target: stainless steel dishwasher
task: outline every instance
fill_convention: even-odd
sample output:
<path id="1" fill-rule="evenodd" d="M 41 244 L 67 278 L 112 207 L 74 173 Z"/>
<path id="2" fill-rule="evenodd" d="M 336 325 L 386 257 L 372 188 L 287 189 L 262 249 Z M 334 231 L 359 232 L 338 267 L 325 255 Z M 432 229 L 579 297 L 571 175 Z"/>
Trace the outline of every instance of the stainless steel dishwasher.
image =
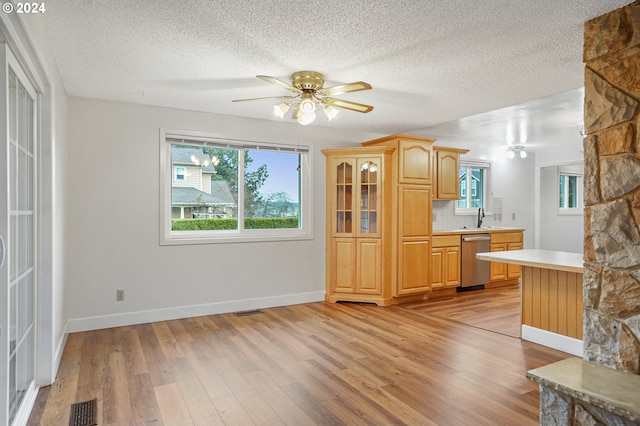
<path id="1" fill-rule="evenodd" d="M 476 259 L 476 253 L 486 252 L 490 251 L 490 234 L 463 234 L 461 237 L 461 284 L 460 289 L 468 289 L 472 287 L 480 288 L 489 282 L 490 278 L 490 262 L 480 260 Z"/>

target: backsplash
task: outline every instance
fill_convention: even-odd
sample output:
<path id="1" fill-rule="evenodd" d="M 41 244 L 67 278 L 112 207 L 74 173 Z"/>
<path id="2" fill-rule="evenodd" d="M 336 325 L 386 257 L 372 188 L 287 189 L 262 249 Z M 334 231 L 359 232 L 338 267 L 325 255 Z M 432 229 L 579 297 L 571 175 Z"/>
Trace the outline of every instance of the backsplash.
<path id="1" fill-rule="evenodd" d="M 455 215 L 455 201 L 439 200 L 434 200 L 432 206 L 432 229 L 436 231 L 466 228 L 477 228 L 477 215 Z M 502 215 L 502 197 L 493 197 L 489 206 L 485 206 L 485 216 L 483 219 L 483 226 L 494 226 L 498 227 L 503 226 Z"/>

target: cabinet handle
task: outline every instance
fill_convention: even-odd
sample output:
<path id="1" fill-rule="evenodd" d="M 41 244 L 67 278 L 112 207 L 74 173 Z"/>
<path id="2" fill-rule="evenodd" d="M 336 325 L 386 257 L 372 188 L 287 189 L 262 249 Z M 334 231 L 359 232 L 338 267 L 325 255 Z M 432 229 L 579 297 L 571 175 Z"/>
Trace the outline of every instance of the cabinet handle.
<path id="1" fill-rule="evenodd" d="M 473 237 L 464 237 L 463 236 L 462 241 L 468 242 L 466 241 L 490 241 L 490 237 L 479 236 L 475 236 Z"/>

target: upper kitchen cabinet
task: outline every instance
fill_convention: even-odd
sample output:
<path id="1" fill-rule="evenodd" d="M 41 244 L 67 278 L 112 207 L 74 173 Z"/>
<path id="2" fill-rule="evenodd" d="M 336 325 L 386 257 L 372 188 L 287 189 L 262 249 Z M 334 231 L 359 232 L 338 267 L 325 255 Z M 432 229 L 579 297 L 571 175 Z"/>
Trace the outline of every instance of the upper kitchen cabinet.
<path id="1" fill-rule="evenodd" d="M 456 200 L 460 198 L 459 163 L 459 156 L 468 152 L 468 150 L 463 149 L 439 147 L 433 147 L 433 179 L 434 183 L 433 198 L 436 200 Z"/>
<path id="2" fill-rule="evenodd" d="M 394 156 L 398 164 L 397 171 L 396 182 L 402 184 L 412 184 L 431 185 L 433 174 L 433 152 L 432 145 L 435 139 L 418 137 L 406 135 L 395 135 L 366 142 L 361 145 L 366 146 L 390 146 L 398 148 Z"/>
<path id="3" fill-rule="evenodd" d="M 387 176 L 384 180 L 384 174 L 387 167 L 384 161 L 389 161 L 388 156 L 393 149 L 381 149 L 355 150 L 340 150 L 340 154 L 328 156 L 327 163 L 327 176 L 329 184 L 328 191 L 332 196 L 327 205 L 331 210 L 329 217 L 331 224 L 330 229 L 333 237 L 362 237 L 377 238 L 381 236 L 382 228 L 379 223 L 383 217 L 383 183 L 391 180 Z M 325 155 L 331 150 L 326 150 Z"/>

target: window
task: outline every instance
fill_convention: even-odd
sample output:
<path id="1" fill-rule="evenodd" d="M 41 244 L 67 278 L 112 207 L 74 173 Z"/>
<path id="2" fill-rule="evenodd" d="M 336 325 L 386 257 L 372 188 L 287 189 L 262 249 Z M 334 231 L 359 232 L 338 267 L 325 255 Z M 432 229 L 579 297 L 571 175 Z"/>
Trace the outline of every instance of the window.
<path id="1" fill-rule="evenodd" d="M 558 200 L 559 214 L 583 214 L 583 202 L 582 198 L 583 186 L 583 179 L 581 166 L 562 166 L 558 168 Z"/>
<path id="2" fill-rule="evenodd" d="M 174 181 L 185 181 L 186 179 L 185 175 L 186 171 L 186 167 L 176 166 L 174 168 Z"/>
<path id="3" fill-rule="evenodd" d="M 456 200 L 456 214 L 475 213 L 478 208 L 486 206 L 489 182 L 490 163 L 478 162 L 461 161 L 459 172 L 460 194 L 460 200 Z"/>
<path id="4" fill-rule="evenodd" d="M 162 130 L 161 138 L 161 244 L 188 244 L 247 241 L 268 241 L 312 238 L 311 225 L 310 191 L 311 185 L 310 155 L 308 146 L 278 144 L 222 139 L 199 133 L 184 132 L 172 132 Z"/>

